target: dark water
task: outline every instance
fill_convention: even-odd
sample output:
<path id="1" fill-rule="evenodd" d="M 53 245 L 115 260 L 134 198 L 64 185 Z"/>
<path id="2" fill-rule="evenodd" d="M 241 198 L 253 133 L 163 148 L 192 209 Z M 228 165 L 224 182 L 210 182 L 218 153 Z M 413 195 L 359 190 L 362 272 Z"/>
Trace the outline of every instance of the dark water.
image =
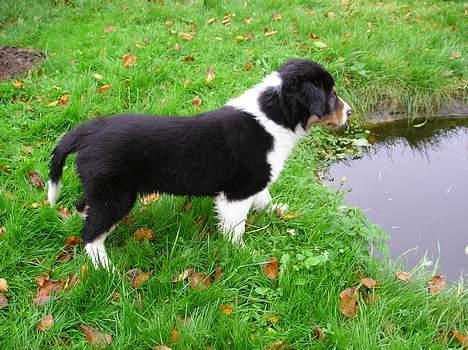
<path id="1" fill-rule="evenodd" d="M 361 158 L 337 163 L 331 166 L 328 177 L 332 185 L 345 192 L 345 202 L 349 205 L 360 207 L 373 223 L 380 224 L 391 237 L 389 242 L 391 257 L 395 259 L 403 259 L 408 269 L 414 267 L 426 256 L 425 263 L 431 269 L 437 268 L 437 273 L 445 274 L 448 279 L 457 279 L 461 276 L 467 278 L 468 268 L 468 120 L 445 120 L 426 124 L 416 128 L 406 121 L 373 127 L 369 140 L 375 142 Z M 412 125 L 422 124 L 419 120 Z"/>

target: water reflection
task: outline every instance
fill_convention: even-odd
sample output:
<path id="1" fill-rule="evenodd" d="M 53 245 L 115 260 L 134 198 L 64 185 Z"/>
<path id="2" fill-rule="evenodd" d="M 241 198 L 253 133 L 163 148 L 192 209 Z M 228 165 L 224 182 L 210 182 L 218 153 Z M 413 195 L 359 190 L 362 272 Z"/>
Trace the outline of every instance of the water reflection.
<path id="1" fill-rule="evenodd" d="M 455 279 L 468 272 L 468 207 L 468 120 L 443 120 L 435 122 L 416 121 L 412 125 L 407 122 L 389 123 L 371 128 L 375 143 L 362 158 L 337 163 L 331 166 L 329 173 L 332 185 L 345 192 L 345 202 L 350 205 L 360 207 L 373 223 L 381 224 L 391 237 L 390 244 L 391 257 L 396 258 L 402 257 L 410 268 L 416 265 L 426 253 L 429 260 L 434 264 L 439 257 L 438 273 L 446 274 L 449 279 Z M 346 178 L 342 186 L 342 178 Z"/>

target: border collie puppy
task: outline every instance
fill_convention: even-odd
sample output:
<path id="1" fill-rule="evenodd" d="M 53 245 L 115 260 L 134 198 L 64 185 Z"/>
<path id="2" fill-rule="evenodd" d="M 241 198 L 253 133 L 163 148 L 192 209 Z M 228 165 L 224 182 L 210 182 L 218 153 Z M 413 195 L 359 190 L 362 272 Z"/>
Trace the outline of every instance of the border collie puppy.
<path id="1" fill-rule="evenodd" d="M 95 266 L 110 267 L 104 244 L 106 238 L 118 222 L 129 213 L 138 195 L 156 192 L 178 195 L 201 196 L 214 196 L 220 230 L 226 238 L 236 244 L 241 245 L 247 215 L 250 209 L 262 210 L 270 206 L 272 199 L 267 187 L 276 180 L 294 146 L 314 124 L 342 126 L 351 112 L 350 106 L 337 96 L 333 78 L 321 65 L 305 59 L 292 59 L 265 78 L 262 82 L 230 101 L 222 108 L 188 118 L 141 115 L 119 115 L 94 119 L 84 123 L 64 135 L 54 151 L 50 166 L 50 179 L 48 183 L 48 199 L 51 205 L 55 205 L 61 185 L 60 181 L 65 160 L 70 153 L 77 152 L 76 167 L 82 183 L 83 195 L 77 204 L 77 209 L 85 215 L 85 222 L 82 232 L 86 251 Z"/>

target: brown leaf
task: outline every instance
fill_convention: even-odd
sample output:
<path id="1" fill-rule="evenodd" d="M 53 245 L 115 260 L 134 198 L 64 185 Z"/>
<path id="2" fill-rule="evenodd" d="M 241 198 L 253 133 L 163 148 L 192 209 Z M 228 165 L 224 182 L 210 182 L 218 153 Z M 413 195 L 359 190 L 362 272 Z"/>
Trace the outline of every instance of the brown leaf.
<path id="1" fill-rule="evenodd" d="M 174 23 L 173 21 L 168 20 L 164 22 L 164 25 L 168 27 L 172 26 Z"/>
<path id="2" fill-rule="evenodd" d="M 152 349 L 155 350 L 172 350 L 172 349 L 164 345 L 161 345 L 157 346 L 154 348 Z"/>
<path id="3" fill-rule="evenodd" d="M 370 289 L 375 287 L 377 282 L 371 278 L 365 278 L 361 279 L 360 283 L 367 288 Z"/>
<path id="4" fill-rule="evenodd" d="M 0 279 L 0 292 L 7 292 L 9 288 L 8 284 L 6 280 L 7 279 L 1 278 Z"/>
<path id="5" fill-rule="evenodd" d="M 31 146 L 23 146 L 21 149 L 22 152 L 26 154 L 31 154 L 33 151 L 33 147 Z"/>
<path id="6" fill-rule="evenodd" d="M 180 335 L 177 329 L 174 327 L 170 334 L 170 338 L 171 342 L 175 343 L 180 339 Z"/>
<path id="7" fill-rule="evenodd" d="M 68 246 L 73 246 L 81 244 L 83 240 L 82 239 L 81 237 L 72 235 L 65 238 L 65 244 Z"/>
<path id="8" fill-rule="evenodd" d="M 78 281 L 78 274 L 74 273 L 70 273 L 67 278 L 64 284 L 64 290 L 70 290 L 75 287 L 75 286 Z"/>
<path id="9" fill-rule="evenodd" d="M 278 21 L 282 19 L 282 15 L 280 14 L 273 14 L 272 17 L 271 17 L 273 21 Z"/>
<path id="10" fill-rule="evenodd" d="M 461 58 L 462 55 L 461 52 L 457 51 L 453 51 L 455 52 L 452 52 L 450 57 L 452 60 L 456 60 L 460 58 Z"/>
<path id="11" fill-rule="evenodd" d="M 110 345 L 112 341 L 112 337 L 110 334 L 102 333 L 98 332 L 97 330 L 90 326 L 83 324 L 79 326 L 82 331 L 86 337 L 88 343 L 102 349 Z"/>
<path id="12" fill-rule="evenodd" d="M 273 212 L 279 218 L 283 220 L 290 220 L 298 218 L 302 216 L 303 215 L 301 212 L 297 211 L 284 211 L 280 208 L 275 208 Z"/>
<path id="13" fill-rule="evenodd" d="M 131 284 L 133 288 L 139 288 L 145 281 L 149 279 L 150 275 L 150 273 L 148 272 L 144 272 L 140 269 L 136 268 L 137 269 L 132 269 L 127 272 L 127 274 L 130 278 L 131 280 Z"/>
<path id="14" fill-rule="evenodd" d="M 82 238 L 77 236 L 70 236 L 65 238 L 65 246 L 60 254 L 57 258 L 56 260 L 59 262 L 64 262 L 69 261 L 71 257 L 73 252 L 73 246 L 77 245 L 81 243 L 82 243 Z"/>
<path id="15" fill-rule="evenodd" d="M 251 70 L 253 68 L 253 64 L 251 63 L 245 63 L 243 69 L 247 71 Z"/>
<path id="16" fill-rule="evenodd" d="M 194 97 L 192 101 L 192 106 L 195 107 L 200 107 L 202 105 L 202 101 L 200 97 L 198 95 Z"/>
<path id="17" fill-rule="evenodd" d="M 233 308 L 232 304 L 221 304 L 219 307 L 221 312 L 226 315 L 228 315 L 232 314 L 233 310 Z"/>
<path id="18" fill-rule="evenodd" d="M 37 323 L 36 328 L 39 331 L 46 331 L 50 329 L 54 324 L 54 319 L 52 315 L 53 314 L 49 314 L 45 316 Z"/>
<path id="19" fill-rule="evenodd" d="M 427 282 L 429 289 L 432 294 L 436 294 L 437 293 L 445 286 L 446 280 L 444 275 L 435 275 Z"/>
<path id="20" fill-rule="evenodd" d="M 192 274 L 193 270 L 192 268 L 188 268 L 183 271 L 183 272 L 178 275 L 173 277 L 172 280 L 173 283 L 176 283 L 184 281 Z"/>
<path id="21" fill-rule="evenodd" d="M 6 232 L 6 228 L 4 227 L 0 227 L 0 237 L 4 235 Z"/>
<path id="22" fill-rule="evenodd" d="M 214 80 L 216 76 L 216 75 L 213 68 L 211 66 L 207 71 L 206 81 L 208 82 L 208 83 Z"/>
<path id="23" fill-rule="evenodd" d="M 18 89 L 23 87 L 25 83 L 24 82 L 24 81 L 18 79 L 16 80 L 12 83 L 13 86 Z"/>
<path id="24" fill-rule="evenodd" d="M 12 173 L 11 167 L 10 169 L 8 166 L 7 166 L 3 164 L 0 164 L 0 170 L 4 171 L 6 173 Z"/>
<path id="25" fill-rule="evenodd" d="M 255 38 L 255 37 L 254 33 L 250 32 L 249 31 L 246 35 L 246 37 L 250 40 L 254 40 Z"/>
<path id="26" fill-rule="evenodd" d="M 71 215 L 70 210 L 68 208 L 61 206 L 60 206 L 58 210 L 59 211 L 59 215 L 64 219 L 68 219 Z"/>
<path id="27" fill-rule="evenodd" d="M 265 347 L 265 350 L 277 350 L 284 349 L 285 345 L 286 347 L 287 341 L 285 340 L 278 340 Z"/>
<path id="28" fill-rule="evenodd" d="M 194 62 L 195 60 L 195 59 L 192 55 L 188 55 L 184 57 L 184 61 L 187 62 Z"/>
<path id="29" fill-rule="evenodd" d="M 34 171 L 31 171 L 28 173 L 31 184 L 35 187 L 39 189 L 44 189 L 45 185 L 44 181 L 42 179 L 38 173 Z"/>
<path id="30" fill-rule="evenodd" d="M 97 88 L 96 89 L 97 92 L 102 92 L 108 90 L 112 88 L 112 84 L 106 84 L 104 85 L 103 85 Z"/>
<path id="31" fill-rule="evenodd" d="M 8 299 L 2 294 L 0 294 L 0 309 L 2 309 L 8 306 Z"/>
<path id="32" fill-rule="evenodd" d="M 280 320 L 280 316 L 278 315 L 272 314 L 274 315 L 267 315 L 263 317 L 265 320 L 269 322 L 273 325 L 277 324 L 279 321 Z"/>
<path id="33" fill-rule="evenodd" d="M 103 31 L 106 33 L 113 32 L 115 31 L 115 27 L 108 25 L 104 27 Z"/>
<path id="34" fill-rule="evenodd" d="M 58 99 L 58 105 L 63 106 L 64 106 L 68 105 L 69 99 L 69 95 L 66 94 L 62 96 Z"/>
<path id="35" fill-rule="evenodd" d="M 194 289 L 203 290 L 212 284 L 210 276 L 207 276 L 200 272 L 197 273 L 192 271 L 188 279 L 189 279 L 192 288 Z"/>
<path id="36" fill-rule="evenodd" d="M 228 14 L 224 16 L 222 22 L 223 25 L 228 26 L 232 23 L 232 19 L 233 15 L 232 14 Z"/>
<path id="37" fill-rule="evenodd" d="M 42 305 L 46 303 L 50 300 L 50 294 L 54 293 L 58 293 L 64 290 L 64 281 L 60 280 L 53 280 L 49 279 L 49 275 L 42 275 L 35 278 L 38 285 L 37 297 L 33 299 L 33 305 L 37 306 Z"/>
<path id="38" fill-rule="evenodd" d="M 194 38 L 193 37 L 191 34 L 184 32 L 179 32 L 178 34 L 180 38 L 181 38 L 185 41 L 190 41 Z"/>
<path id="39" fill-rule="evenodd" d="M 411 279 L 411 277 L 409 273 L 405 272 L 396 272 L 395 275 L 397 278 L 398 279 L 405 282 L 409 282 Z"/>
<path id="40" fill-rule="evenodd" d="M 309 34 L 308 37 L 308 39 L 314 41 L 314 40 L 318 40 L 319 38 L 317 35 L 313 34 Z"/>
<path id="41" fill-rule="evenodd" d="M 179 43 L 175 43 L 174 48 L 175 51 L 180 51 L 181 48 Z"/>
<path id="42" fill-rule="evenodd" d="M 468 335 L 464 335 L 460 333 L 454 328 L 452 328 L 451 331 L 454 336 L 459 343 L 466 346 L 467 344 L 468 346 Z"/>
<path id="43" fill-rule="evenodd" d="M 146 240 L 150 240 L 154 239 L 154 233 L 151 229 L 144 227 L 137 229 L 133 234 L 133 238 L 138 241 Z"/>
<path id="44" fill-rule="evenodd" d="M 324 15 L 325 17 L 332 18 L 336 16 L 337 15 L 333 12 L 326 12 Z"/>
<path id="45" fill-rule="evenodd" d="M 323 329 L 320 328 L 322 327 L 316 326 L 313 329 L 314 336 L 319 340 L 321 340 L 325 338 L 326 334 Z"/>
<path id="46" fill-rule="evenodd" d="M 351 287 L 353 288 L 348 288 L 344 290 L 340 293 L 340 312 L 344 315 L 348 317 L 352 317 L 356 316 L 358 310 L 359 292 L 355 287 Z"/>
<path id="47" fill-rule="evenodd" d="M 137 57 L 135 55 L 128 53 L 124 55 L 122 59 L 123 59 L 123 66 L 125 67 L 136 64 Z"/>
<path id="48" fill-rule="evenodd" d="M 263 267 L 263 272 L 266 277 L 270 279 L 275 280 L 278 278 L 279 269 L 279 265 L 276 257 L 272 257 Z"/>
<path id="49" fill-rule="evenodd" d="M 216 21 L 216 18 L 211 18 L 209 19 L 208 19 L 206 23 L 209 25 L 210 25 Z"/>
<path id="50" fill-rule="evenodd" d="M 222 278 L 223 274 L 221 268 L 222 267 L 218 265 L 215 270 L 214 275 L 213 281 L 216 281 Z"/>
<path id="51" fill-rule="evenodd" d="M 278 31 L 269 30 L 268 28 L 265 28 L 264 32 L 264 36 L 270 36 L 274 35 L 278 33 Z"/>
<path id="52" fill-rule="evenodd" d="M 152 203 L 160 200 L 160 195 L 157 191 L 156 193 L 147 194 L 141 198 L 141 203 L 146 206 Z"/>

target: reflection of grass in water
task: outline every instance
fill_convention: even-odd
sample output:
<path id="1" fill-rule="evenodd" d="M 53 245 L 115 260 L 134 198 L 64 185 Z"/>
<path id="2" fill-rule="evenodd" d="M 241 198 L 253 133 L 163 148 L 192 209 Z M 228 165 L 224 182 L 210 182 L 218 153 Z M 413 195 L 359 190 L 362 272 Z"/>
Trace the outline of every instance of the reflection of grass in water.
<path id="1" fill-rule="evenodd" d="M 367 127 L 377 138 L 377 143 L 382 146 L 392 147 L 398 145 L 407 145 L 414 151 L 425 154 L 430 150 L 438 148 L 443 141 L 457 134 L 468 132 L 468 118 L 458 119 L 448 119 L 444 118 L 426 121 L 427 123 L 419 127 L 415 127 L 415 125 L 420 125 L 426 120 L 422 118 L 414 120 L 405 120 L 388 123 L 373 125 Z M 372 153 L 377 152 L 381 147 L 371 148 Z"/>

